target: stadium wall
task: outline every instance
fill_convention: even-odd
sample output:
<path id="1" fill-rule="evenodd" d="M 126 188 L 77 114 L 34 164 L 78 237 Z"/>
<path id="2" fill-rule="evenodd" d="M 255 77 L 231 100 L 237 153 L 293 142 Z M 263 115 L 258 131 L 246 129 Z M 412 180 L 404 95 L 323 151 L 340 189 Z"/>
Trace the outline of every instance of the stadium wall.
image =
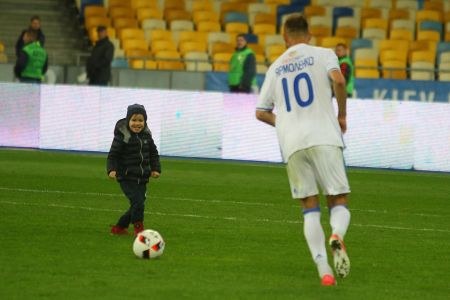
<path id="1" fill-rule="evenodd" d="M 282 161 L 274 129 L 256 120 L 254 115 L 256 100 L 256 95 L 234 95 L 218 92 L 161 90 L 153 89 L 111 88 L 63 85 L 35 85 L 8 83 L 0 83 L 0 146 L 49 149 L 108 152 L 112 139 L 115 122 L 125 116 L 127 104 L 143 103 L 148 111 L 150 127 L 161 155 L 174 156 L 276 162 Z M 348 166 L 407 169 L 450 172 L 450 104 L 417 102 L 349 99 L 348 104 L 348 132 L 343 136 L 346 144 L 345 157 Z"/>

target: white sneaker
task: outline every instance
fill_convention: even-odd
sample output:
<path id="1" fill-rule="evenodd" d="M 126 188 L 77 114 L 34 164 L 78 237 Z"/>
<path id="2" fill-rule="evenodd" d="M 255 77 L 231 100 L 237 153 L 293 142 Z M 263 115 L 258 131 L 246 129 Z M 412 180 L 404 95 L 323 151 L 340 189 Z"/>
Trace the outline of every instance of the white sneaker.
<path id="1" fill-rule="evenodd" d="M 343 241 L 339 237 L 337 234 L 332 234 L 329 240 L 329 244 L 331 248 L 333 256 L 335 270 L 337 275 L 342 278 L 346 277 L 350 271 L 350 261 Z"/>

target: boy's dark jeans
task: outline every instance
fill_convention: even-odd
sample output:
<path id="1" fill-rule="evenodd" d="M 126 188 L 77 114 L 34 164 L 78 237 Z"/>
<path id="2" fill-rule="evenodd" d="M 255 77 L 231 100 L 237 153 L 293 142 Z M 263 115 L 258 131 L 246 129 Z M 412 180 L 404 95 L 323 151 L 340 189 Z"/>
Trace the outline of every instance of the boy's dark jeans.
<path id="1" fill-rule="evenodd" d="M 129 181 L 121 181 L 120 186 L 123 192 L 130 201 L 130 207 L 120 218 L 117 225 L 123 228 L 127 228 L 132 223 L 139 222 L 143 222 L 144 216 L 144 203 L 146 199 L 146 183 L 142 183 L 138 184 L 137 182 Z"/>

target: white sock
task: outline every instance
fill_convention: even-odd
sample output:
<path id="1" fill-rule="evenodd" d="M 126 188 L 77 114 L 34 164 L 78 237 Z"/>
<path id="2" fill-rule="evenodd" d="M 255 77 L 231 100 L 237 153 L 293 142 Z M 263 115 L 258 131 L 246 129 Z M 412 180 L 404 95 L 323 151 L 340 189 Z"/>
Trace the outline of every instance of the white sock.
<path id="1" fill-rule="evenodd" d="M 322 226 L 320 222 L 320 209 L 315 209 L 304 211 L 304 234 L 314 262 L 316 263 L 318 269 L 319 275 L 322 278 L 326 274 L 333 274 L 332 268 L 328 265 L 327 254 L 325 244 L 325 235 Z"/>
<path id="2" fill-rule="evenodd" d="M 334 207 L 333 207 L 330 212 L 330 224 L 332 228 L 332 233 L 337 235 L 343 240 L 349 226 L 350 220 L 350 213 L 347 207 L 343 205 L 339 205 Z"/>

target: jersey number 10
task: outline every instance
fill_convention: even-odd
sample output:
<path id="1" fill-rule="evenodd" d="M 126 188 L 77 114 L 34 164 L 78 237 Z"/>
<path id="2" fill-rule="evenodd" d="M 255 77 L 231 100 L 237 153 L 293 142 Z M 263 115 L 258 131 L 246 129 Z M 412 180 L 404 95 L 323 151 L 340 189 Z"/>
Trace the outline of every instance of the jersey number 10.
<path id="1" fill-rule="evenodd" d="M 294 79 L 292 87 L 294 92 L 295 99 L 297 103 L 300 107 L 307 107 L 312 103 L 314 99 L 314 95 L 311 78 L 307 73 L 299 73 Z M 290 101 L 289 92 L 288 82 L 287 78 L 283 78 L 282 83 L 285 99 L 287 111 L 290 112 L 291 110 L 291 105 Z M 300 91 L 300 82 L 303 78 L 306 82 L 308 90 L 308 97 L 306 100 L 301 98 Z"/>

